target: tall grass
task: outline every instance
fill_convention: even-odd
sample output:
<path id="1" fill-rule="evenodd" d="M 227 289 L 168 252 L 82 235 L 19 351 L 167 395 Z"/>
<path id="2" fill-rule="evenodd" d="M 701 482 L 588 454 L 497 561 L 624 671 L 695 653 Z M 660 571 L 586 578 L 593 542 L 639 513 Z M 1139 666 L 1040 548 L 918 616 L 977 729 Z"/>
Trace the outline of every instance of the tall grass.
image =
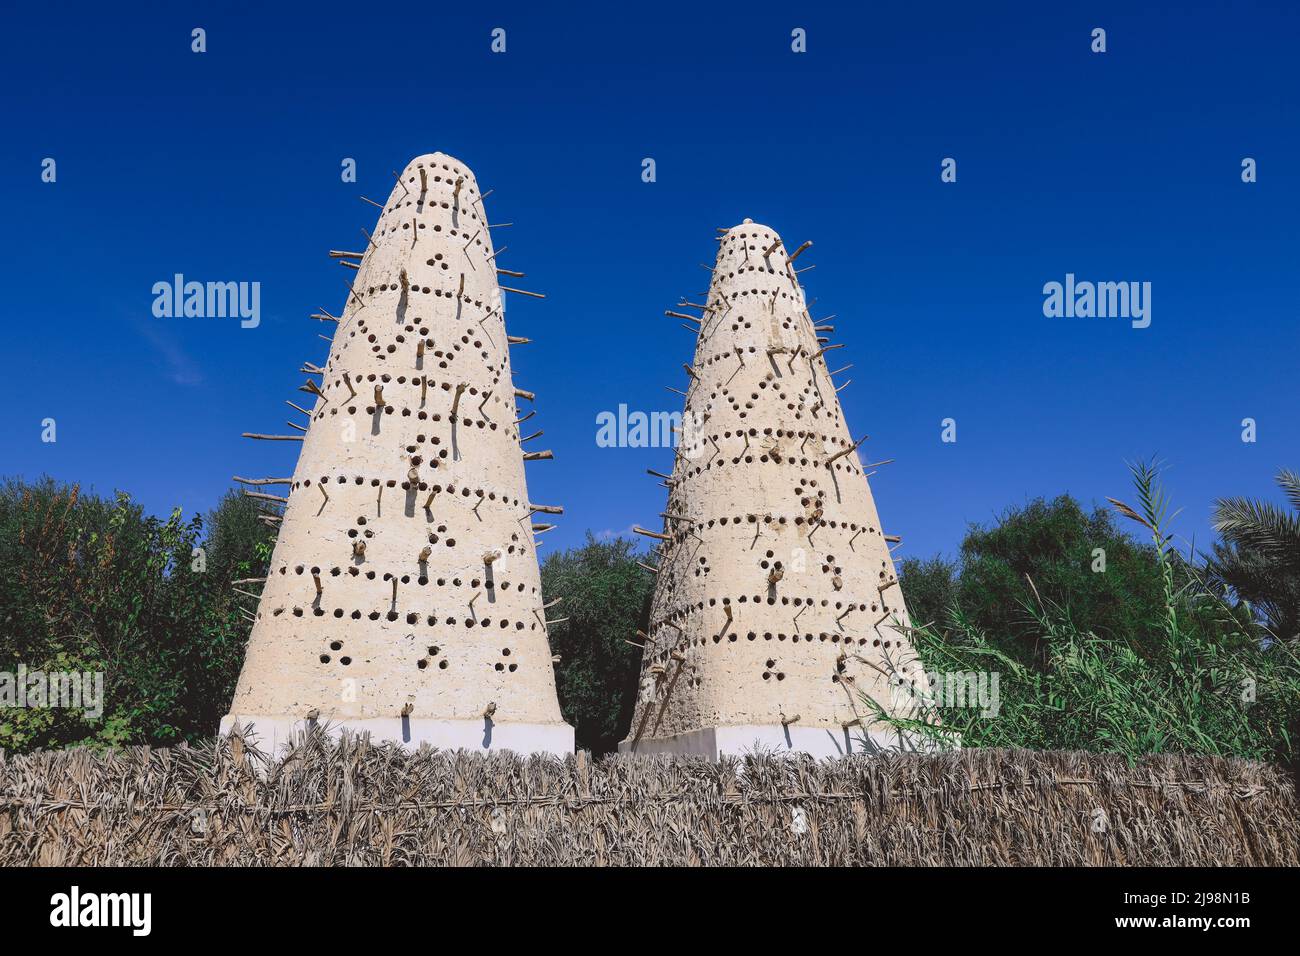
<path id="1" fill-rule="evenodd" d="M 1046 652 L 1030 663 L 1005 653 L 996 637 L 982 632 L 957 606 L 951 607 L 946 631 L 930 625 L 910 628 L 910 637 L 928 673 L 997 672 L 999 702 L 995 715 L 969 706 L 948 706 L 919 687 L 909 716 L 889 715 L 882 702 L 864 701 L 877 718 L 932 745 L 1073 749 L 1135 756 L 1164 752 L 1195 753 L 1294 762 L 1297 755 L 1295 738 L 1300 726 L 1300 664 L 1294 647 L 1267 638 L 1205 585 L 1196 568 L 1195 555 L 1180 556 L 1167 533 L 1169 502 L 1154 462 L 1132 465 L 1137 507 L 1110 498 L 1117 511 L 1150 532 L 1163 583 L 1163 613 L 1149 624 L 1151 633 L 1101 637 L 1074 624 L 1069 609 L 1030 587 L 1035 599 L 1024 603 Z M 1217 627 L 1190 627 L 1185 622 L 1209 614 Z"/>

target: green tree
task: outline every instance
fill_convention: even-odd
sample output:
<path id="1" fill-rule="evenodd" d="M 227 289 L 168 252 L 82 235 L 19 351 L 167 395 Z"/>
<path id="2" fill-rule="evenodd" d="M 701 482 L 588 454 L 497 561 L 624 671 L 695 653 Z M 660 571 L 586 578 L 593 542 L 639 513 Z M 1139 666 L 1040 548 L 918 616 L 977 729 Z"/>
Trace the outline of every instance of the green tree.
<path id="1" fill-rule="evenodd" d="M 1117 526 L 1112 511 L 1095 507 L 1088 512 L 1071 496 L 1060 496 L 1050 501 L 1040 498 L 1007 510 L 990 526 L 971 526 L 961 545 L 958 560 L 951 564 L 936 558 L 925 563 L 911 558 L 901 565 L 903 588 L 914 623 L 933 623 L 941 633 L 952 628 L 951 610 L 959 605 L 965 622 L 997 638 L 1004 652 L 1027 664 L 1044 659 L 1043 632 L 1033 609 L 1038 603 L 1035 590 L 1066 610 L 1075 625 L 1108 640 L 1135 640 L 1142 645 L 1162 612 L 1162 574 L 1154 550 L 1139 543 Z M 1179 577 L 1186 578 L 1188 569 L 1178 568 Z"/>
<path id="2" fill-rule="evenodd" d="M 277 532 L 258 516 L 273 510 L 236 490 L 228 490 L 202 524 L 207 530 L 202 543 L 207 570 L 190 572 L 183 583 L 196 598 L 193 635 L 185 644 L 187 651 L 184 662 L 187 736 L 209 737 L 228 709 L 244 658 L 251 624 L 250 615 L 256 611 L 257 600 L 246 595 L 260 593 L 261 585 L 251 582 L 266 575 Z M 236 581 L 250 582 L 238 585 L 240 595 L 231 584 Z"/>
<path id="3" fill-rule="evenodd" d="M 597 755 L 613 751 L 629 730 L 642 654 L 633 644 L 637 629 L 646 630 L 655 575 L 636 564 L 640 556 L 633 541 L 622 538 L 599 542 L 589 533 L 583 547 L 550 554 L 540 567 L 545 600 L 564 599 L 555 612 L 568 620 L 550 627 L 552 650 L 562 658 L 556 668 L 557 690 L 564 718 L 574 726 L 577 744 Z"/>
<path id="4" fill-rule="evenodd" d="M 957 602 L 959 564 L 936 556 L 928 559 L 906 558 L 901 562 L 900 577 L 909 613 L 914 624 L 945 626 L 950 617 L 950 610 Z"/>

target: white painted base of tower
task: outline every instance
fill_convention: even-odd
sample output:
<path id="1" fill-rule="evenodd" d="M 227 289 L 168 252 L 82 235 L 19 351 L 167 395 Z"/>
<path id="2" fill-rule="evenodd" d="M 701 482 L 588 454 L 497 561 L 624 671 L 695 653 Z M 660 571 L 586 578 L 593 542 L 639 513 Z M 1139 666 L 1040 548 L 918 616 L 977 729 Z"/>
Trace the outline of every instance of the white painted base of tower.
<path id="1" fill-rule="evenodd" d="M 336 720 L 242 715 L 227 715 L 221 722 L 219 734 L 226 735 L 238 724 L 258 749 L 267 754 L 278 755 L 283 747 L 314 726 L 335 737 L 345 730 L 354 734 L 368 734 L 375 744 L 393 742 L 414 750 L 424 743 L 436 749 L 487 752 L 511 751 L 526 756 L 537 752 L 562 756 L 574 753 L 574 729 L 565 723 L 540 724 L 496 722 L 486 718 L 470 721 L 442 720 L 404 717 Z"/>
<path id="2" fill-rule="evenodd" d="M 619 752 L 645 755 L 664 754 L 701 755 L 715 760 L 724 755 L 741 756 L 757 753 L 805 753 L 819 759 L 840 757 L 852 754 L 878 755 L 884 753 L 929 752 L 939 749 L 908 734 L 888 729 L 865 732 L 860 728 L 801 727 L 780 724 L 712 727 L 660 738 L 641 738 L 633 749 L 629 740 L 619 744 Z"/>

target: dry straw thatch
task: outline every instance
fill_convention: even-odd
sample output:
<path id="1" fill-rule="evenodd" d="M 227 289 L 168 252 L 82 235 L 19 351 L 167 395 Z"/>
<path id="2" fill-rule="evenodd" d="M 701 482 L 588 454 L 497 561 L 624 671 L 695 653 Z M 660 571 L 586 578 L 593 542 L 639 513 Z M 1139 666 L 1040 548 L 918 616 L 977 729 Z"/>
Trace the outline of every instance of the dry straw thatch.
<path id="1" fill-rule="evenodd" d="M 1081 753 L 973 750 L 934 756 L 853 757 L 823 764 L 796 758 L 757 757 L 714 764 L 695 759 L 609 757 L 593 763 L 584 754 L 562 759 L 403 750 L 346 737 L 335 742 L 317 732 L 274 762 L 237 737 L 196 748 L 132 749 L 101 754 L 82 749 L 0 757 L 0 865 L 854 865 L 1297 865 L 1300 818 L 1292 781 L 1278 768 L 1236 760 L 1168 755 L 1151 757 L 1131 768 L 1119 757 Z"/>

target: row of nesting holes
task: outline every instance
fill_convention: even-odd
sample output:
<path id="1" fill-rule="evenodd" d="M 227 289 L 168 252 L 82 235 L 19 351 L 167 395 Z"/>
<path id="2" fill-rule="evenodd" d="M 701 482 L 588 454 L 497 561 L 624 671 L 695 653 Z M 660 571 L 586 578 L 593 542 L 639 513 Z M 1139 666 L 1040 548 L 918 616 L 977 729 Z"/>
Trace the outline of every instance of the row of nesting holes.
<path id="1" fill-rule="evenodd" d="M 401 230 L 408 230 L 412 224 L 408 221 L 399 220 L 399 225 L 395 226 L 384 225 L 377 233 L 381 238 L 390 234 L 394 235 Z M 465 234 L 454 228 L 449 228 L 446 235 L 451 238 L 459 238 Z M 486 248 L 482 239 L 476 235 L 473 239 L 473 245 L 481 250 Z M 443 229 L 441 224 L 434 224 L 433 233 L 442 233 Z M 418 223 L 417 231 L 426 229 L 426 223 Z M 474 220 L 478 221 L 477 215 L 471 211 L 470 215 Z M 408 202 L 404 205 L 409 207 L 412 203 Z M 443 208 L 448 208 L 444 202 Z M 470 244 L 466 243 L 465 249 Z"/>
<path id="2" fill-rule="evenodd" d="M 800 515 L 790 518 L 784 515 L 776 515 L 766 514 L 762 518 L 764 524 L 786 525 L 790 521 L 797 527 L 810 522 L 810 518 Z M 759 519 L 754 514 L 743 517 L 738 515 L 730 519 L 726 517 L 711 519 L 704 523 L 705 527 L 712 527 L 715 521 L 721 526 L 726 526 L 729 520 L 733 523 L 739 525 L 744 520 L 751 524 L 756 524 Z M 670 532 L 675 542 L 679 543 L 692 534 L 689 530 L 684 532 Z M 839 523 L 832 521 L 824 521 L 821 525 L 834 529 L 840 527 Z M 844 530 L 857 530 L 857 524 L 843 524 Z M 870 533 L 874 533 L 874 529 L 865 529 Z"/>
<path id="3" fill-rule="evenodd" d="M 499 427 L 498 423 L 485 419 L 474 419 L 459 414 L 454 418 L 458 424 L 462 424 L 468 427 L 486 428 L 491 431 L 496 431 Z M 401 417 L 409 418 L 414 414 L 418 420 L 439 422 L 444 418 L 440 413 L 430 414 L 422 410 L 404 407 L 400 409 Z M 389 415 L 397 414 L 397 407 L 391 404 L 386 404 L 383 408 L 383 413 Z M 356 415 L 360 406 L 351 405 L 342 410 L 349 415 Z M 364 407 L 366 414 L 374 416 L 378 410 L 378 406 L 370 405 Z M 335 408 L 330 411 L 331 416 L 338 414 L 339 409 Z M 442 451 L 438 457 L 447 458 L 446 452 Z M 417 441 L 424 442 L 424 436 L 419 436 Z M 449 422 L 453 416 L 447 415 Z"/>
<path id="4" fill-rule="evenodd" d="M 511 586 L 504 578 L 498 585 L 492 580 L 469 579 L 468 586 L 474 589 L 484 585 L 488 590 L 508 592 Z M 461 587 L 466 582 L 458 576 L 450 579 L 438 578 L 433 582 L 439 587 L 445 587 L 449 584 L 454 587 Z M 345 572 L 355 577 L 364 574 L 368 580 L 376 580 L 376 571 L 361 572 L 358 567 L 348 567 Z M 432 579 L 424 575 L 419 575 L 414 580 L 420 586 L 426 586 Z M 346 570 L 336 566 L 330 569 L 329 574 L 336 578 Z M 404 575 L 398 578 L 400 584 L 405 585 L 411 583 L 412 579 L 410 575 Z M 386 571 L 381 580 L 386 582 L 391 581 L 394 576 Z M 293 570 L 299 575 L 306 573 L 304 566 L 299 565 Z M 526 587 L 526 583 L 520 583 L 515 587 L 519 593 L 523 593 Z M 321 568 L 315 567 L 311 569 L 311 574 L 321 574 Z M 279 568 L 279 573 L 284 576 L 287 572 L 287 565 Z M 536 588 L 530 589 L 536 594 Z"/>
<path id="5" fill-rule="evenodd" d="M 744 635 L 747 641 L 755 643 L 761 638 L 765 641 L 790 642 L 795 645 L 800 642 L 811 643 L 816 641 L 833 645 L 841 645 L 845 648 L 864 648 L 870 645 L 877 648 L 887 649 L 893 644 L 902 649 L 903 642 L 882 641 L 878 638 L 872 640 L 825 632 L 818 633 L 792 634 L 750 631 Z M 716 645 L 721 644 L 723 635 L 715 635 L 710 638 L 703 637 L 684 642 L 689 647 L 706 647 L 710 641 Z M 671 649 L 665 649 L 652 656 L 654 660 L 665 662 L 671 658 Z M 728 643 L 738 643 L 740 638 L 739 634 L 726 634 Z M 681 647 L 681 641 L 672 641 L 674 647 Z"/>
<path id="6" fill-rule="evenodd" d="M 439 382 L 425 376 L 421 377 L 413 376 L 408 380 L 404 374 L 395 377 L 388 373 L 365 373 L 354 376 L 348 373 L 354 387 L 378 384 L 408 385 L 412 388 L 420 387 L 426 383 L 432 388 L 450 392 L 454 390 L 455 383 L 449 380 Z M 326 390 L 347 388 L 341 372 L 338 377 L 326 383 Z M 470 385 L 465 392 L 471 396 L 478 396 L 481 390 L 476 386 Z"/>
<path id="7" fill-rule="evenodd" d="M 481 309 L 485 307 L 482 301 L 465 294 L 452 291 L 445 291 L 440 288 L 435 288 L 411 284 L 404 291 L 415 292 L 456 299 Z M 403 288 L 397 283 L 393 282 L 386 282 L 376 286 L 367 287 L 367 295 L 372 295 L 376 292 L 393 291 L 398 291 Z"/>
<path id="8" fill-rule="evenodd" d="M 745 265 L 743 263 L 747 260 L 741 259 L 742 265 L 735 267 L 735 271 L 727 273 L 725 276 L 720 275 L 716 277 L 718 282 L 723 281 L 725 279 L 733 279 L 739 274 L 747 272 L 760 272 L 772 275 L 785 275 L 783 271 L 768 265 L 763 266 Z"/>
<path id="9" fill-rule="evenodd" d="M 390 622 L 395 622 L 402 618 L 401 613 L 394 611 L 383 612 L 371 610 L 367 613 L 355 608 L 350 614 L 351 620 L 360 620 L 365 617 L 372 621 L 377 621 L 383 618 Z M 472 629 L 476 626 L 486 628 L 491 626 L 492 619 L 486 617 L 479 619 L 467 618 L 462 621 L 466 628 Z M 537 624 L 532 622 L 513 621 L 516 630 L 536 630 Z M 406 623 L 416 625 L 421 624 L 421 615 L 416 612 L 410 612 L 405 615 Z M 439 624 L 437 615 L 429 614 L 425 618 L 426 626 L 435 627 Z M 300 606 L 294 606 L 291 611 L 292 616 L 302 618 L 306 610 Z M 332 615 L 337 619 L 343 618 L 348 612 L 342 608 L 335 608 Z M 458 619 L 453 616 L 448 616 L 443 623 L 448 626 L 456 626 Z M 498 623 L 499 629 L 508 629 L 512 622 L 503 618 Z M 313 608 L 313 616 L 322 617 L 329 613 L 321 608 Z M 284 607 L 273 609 L 273 616 L 278 616 L 284 612 Z"/>
<path id="10" fill-rule="evenodd" d="M 772 460 L 767 454 L 760 457 L 760 463 L 802 467 L 830 467 L 838 471 L 845 471 L 850 474 L 862 474 L 859 470 L 848 465 L 841 466 L 840 461 L 847 461 L 846 457 L 828 465 L 805 458 L 787 458 L 780 461 Z M 682 478 L 696 477 L 713 468 L 721 468 L 729 464 L 734 465 L 742 463 L 740 459 L 731 460 L 717 456 L 692 470 L 688 470 L 677 477 Z M 754 463 L 754 456 L 746 456 L 742 462 L 746 464 Z M 785 523 L 783 518 L 780 523 Z"/>
<path id="11" fill-rule="evenodd" d="M 461 486 L 459 492 L 454 484 L 443 486 L 439 484 L 428 486 L 421 482 L 421 490 L 431 490 L 437 494 L 446 493 L 453 496 L 458 494 L 464 498 L 476 497 L 490 501 L 498 500 L 498 492 L 481 489 L 472 489 L 467 486 Z M 503 504 L 519 508 L 523 503 L 520 499 L 509 497 L 503 494 L 499 497 Z M 292 487 L 310 487 L 313 479 L 307 478 Z M 363 476 L 355 476 L 352 480 L 359 486 L 365 484 L 366 480 Z M 384 483 L 386 487 L 396 487 L 397 483 L 396 479 L 387 479 Z M 373 478 L 368 480 L 371 487 L 379 487 L 381 479 Z M 347 476 L 339 475 L 335 481 L 339 484 L 345 484 L 348 480 Z M 330 479 L 322 476 L 319 483 L 328 484 Z M 402 482 L 402 486 L 405 490 L 409 482 Z"/>
<path id="12" fill-rule="evenodd" d="M 768 291 L 755 288 L 750 290 L 742 290 L 731 292 L 729 297 L 732 299 L 745 298 L 752 294 L 756 297 L 762 297 L 763 301 L 768 301 L 772 299 L 775 292 L 777 298 L 794 299 L 794 296 L 775 290 Z"/>
<path id="13" fill-rule="evenodd" d="M 397 225 L 385 225 L 377 231 L 380 237 L 402 230 L 409 230 L 412 221 L 400 218 L 400 210 L 416 206 L 418 213 L 441 208 L 450 212 L 452 208 L 451 204 L 444 201 L 420 202 L 404 198 L 396 202 L 385 211 L 381 218 L 386 221 L 393 217 L 399 217 Z M 462 212 L 468 210 L 470 218 L 476 222 L 480 221 L 471 203 L 467 206 L 462 204 L 458 210 Z M 451 228 L 447 230 L 448 237 L 457 238 L 465 234 L 455 228 Z M 442 225 L 435 222 L 433 232 L 442 232 Z M 474 244 L 479 247 L 483 247 L 483 242 L 475 236 Z M 417 231 L 426 229 L 426 223 L 419 222 Z"/>
<path id="14" fill-rule="evenodd" d="M 738 349 L 742 352 L 756 356 L 760 351 L 757 346 L 737 346 L 732 348 L 719 351 L 702 359 L 696 364 L 700 367 L 706 368 L 717 363 L 736 357 Z M 782 353 L 772 353 L 772 361 L 779 362 L 784 358 L 785 364 L 789 367 L 791 352 Z M 770 371 L 770 363 L 766 366 L 760 366 L 769 369 L 765 381 L 772 381 L 775 377 Z M 764 348 L 762 354 L 766 359 L 767 353 Z M 801 356 L 806 357 L 808 353 L 804 352 Z"/>
<path id="15" fill-rule="evenodd" d="M 889 640 L 881 641 L 878 637 L 868 642 L 868 638 L 856 638 L 825 632 L 816 635 L 810 633 L 787 635 L 793 643 L 797 643 L 802 639 L 809 644 L 815 639 L 823 642 L 840 643 L 865 647 L 869 643 L 874 647 L 890 648 L 894 642 Z M 758 632 L 750 631 L 745 636 L 748 641 L 756 641 L 760 636 L 767 641 L 775 640 L 783 642 L 788 639 L 785 633 L 762 632 L 761 636 Z M 726 636 L 729 643 L 736 643 L 740 635 L 733 633 Z M 711 639 L 714 644 L 721 643 L 723 635 L 715 634 Z M 699 642 L 702 646 L 705 642 L 702 637 Z M 903 642 L 897 642 L 901 648 Z"/>
<path id="16" fill-rule="evenodd" d="M 803 441 L 814 438 L 819 439 L 824 447 L 835 448 L 847 448 L 851 442 L 828 434 L 811 431 L 776 429 L 769 428 L 763 429 L 763 436 L 779 439 L 787 438 L 792 440 L 797 438 Z M 748 429 L 726 430 L 722 432 L 703 436 L 704 440 L 730 439 L 734 437 L 742 440 L 746 437 L 758 437 L 758 429 L 752 427 Z"/>
<path id="17" fill-rule="evenodd" d="M 469 427 L 488 428 L 491 432 L 499 429 L 498 423 L 485 419 L 472 419 L 458 414 L 455 418 L 456 423 Z M 439 412 L 431 414 L 421 410 L 414 410 L 417 421 L 442 421 L 443 417 Z M 347 414 L 356 416 L 359 406 L 349 406 L 342 410 Z M 411 409 L 404 407 L 400 409 L 401 417 L 408 418 L 413 414 Z M 397 414 L 394 410 L 396 406 L 390 404 L 385 406 L 386 414 Z M 372 417 L 375 413 L 375 406 L 366 406 L 365 411 Z M 331 416 L 339 414 L 340 409 L 336 407 L 327 411 Z M 426 440 L 423 434 L 417 436 L 417 442 L 422 443 Z M 432 437 L 432 444 L 440 444 L 440 438 Z M 322 418 L 328 413 L 323 411 L 318 418 Z M 446 458 L 446 453 L 442 452 L 439 457 Z M 447 415 L 448 422 L 452 420 L 452 415 Z M 415 451 L 414 446 L 407 451 Z"/>
<path id="18" fill-rule="evenodd" d="M 815 605 L 825 608 L 832 607 L 830 601 L 825 598 L 817 599 L 810 597 L 794 597 L 766 598 L 755 594 L 753 603 L 759 604 L 801 607 L 811 607 Z M 701 601 L 674 611 L 652 623 L 652 627 L 660 627 L 672 622 L 679 621 L 693 613 L 702 611 L 706 602 Z M 853 611 L 860 612 L 868 610 L 867 604 L 851 602 L 847 607 Z M 836 600 L 833 607 L 837 611 L 844 610 L 846 605 Z M 748 600 L 748 596 L 740 595 L 735 603 L 744 605 Z M 707 604 L 712 607 L 717 605 L 718 598 L 709 598 Z M 878 610 L 877 603 L 871 602 L 869 609 L 873 613 Z M 730 596 L 721 599 L 724 606 L 732 603 Z"/>
<path id="19" fill-rule="evenodd" d="M 777 240 L 776 236 L 771 234 L 749 233 L 744 232 L 738 233 L 733 231 L 726 237 L 725 241 L 733 244 L 739 239 L 744 246 L 746 239 L 755 239 L 761 241 L 761 246 L 751 246 L 748 248 L 761 250 L 770 247 L 772 242 Z"/>

